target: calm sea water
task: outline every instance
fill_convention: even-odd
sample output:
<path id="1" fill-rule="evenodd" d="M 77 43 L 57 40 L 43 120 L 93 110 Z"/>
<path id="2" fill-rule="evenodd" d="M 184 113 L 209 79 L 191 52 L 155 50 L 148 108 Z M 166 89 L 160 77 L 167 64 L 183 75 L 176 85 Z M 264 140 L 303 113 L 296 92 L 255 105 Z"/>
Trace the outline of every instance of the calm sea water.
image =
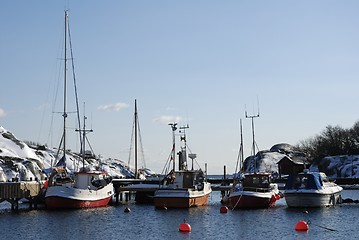
<path id="1" fill-rule="evenodd" d="M 1 239 L 100 239 L 172 239 L 218 239 L 222 238 L 231 239 L 358 239 L 359 219 L 359 204 L 343 204 L 333 207 L 318 209 L 308 209 L 307 213 L 302 209 L 291 209 L 287 207 L 284 199 L 279 200 L 274 208 L 254 210 L 229 210 L 227 214 L 220 214 L 220 192 L 214 192 L 209 200 L 208 206 L 187 209 L 163 210 L 157 210 L 151 205 L 137 205 L 133 203 L 124 204 L 102 208 L 82 210 L 50 211 L 44 209 L 34 210 L 21 210 L 17 212 L 10 212 L 10 204 L 4 202 L 0 204 L 0 233 Z M 310 220 L 309 231 L 304 233 L 295 231 L 295 224 L 301 220 Z M 342 196 L 346 198 L 359 199 L 359 190 L 344 190 Z M 182 233 L 177 230 L 185 218 L 192 228 L 191 233 Z M 126 207 L 131 209 L 130 213 L 123 212 Z"/>

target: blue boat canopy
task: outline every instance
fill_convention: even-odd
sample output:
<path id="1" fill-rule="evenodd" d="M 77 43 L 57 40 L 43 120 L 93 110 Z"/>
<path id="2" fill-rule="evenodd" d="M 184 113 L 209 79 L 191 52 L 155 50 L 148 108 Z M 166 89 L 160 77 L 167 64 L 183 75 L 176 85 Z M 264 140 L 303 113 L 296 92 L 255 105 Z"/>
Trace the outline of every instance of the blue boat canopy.
<path id="1" fill-rule="evenodd" d="M 323 182 L 328 180 L 325 174 L 324 173 L 316 172 L 305 172 L 303 173 L 295 174 L 288 177 L 285 187 L 286 190 L 295 189 L 314 189 L 319 190 L 323 189 Z"/>

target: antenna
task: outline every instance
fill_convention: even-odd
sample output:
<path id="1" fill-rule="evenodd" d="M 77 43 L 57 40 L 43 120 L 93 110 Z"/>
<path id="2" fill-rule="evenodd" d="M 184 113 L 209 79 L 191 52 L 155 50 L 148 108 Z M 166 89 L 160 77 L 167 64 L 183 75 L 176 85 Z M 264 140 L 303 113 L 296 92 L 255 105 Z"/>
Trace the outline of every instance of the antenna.
<path id="1" fill-rule="evenodd" d="M 86 134 L 89 133 L 93 132 L 93 129 L 86 129 L 86 122 L 87 118 L 85 114 L 85 102 L 84 104 L 84 108 L 83 125 L 83 129 L 77 128 L 79 129 L 75 129 L 75 131 L 80 133 L 80 138 L 82 139 L 81 143 L 81 147 L 80 149 L 82 157 L 83 169 L 84 172 L 85 170 L 85 158 L 86 152 L 85 150 L 87 137 Z M 81 135 L 82 133 L 82 137 Z"/>
<path id="2" fill-rule="evenodd" d="M 255 159 L 255 145 L 256 147 L 255 137 L 254 120 L 254 118 L 259 118 L 260 114 L 259 113 L 259 101 L 257 96 L 258 111 L 256 115 L 248 115 L 246 108 L 246 105 L 245 108 L 245 117 L 247 118 L 251 118 L 252 128 L 252 140 L 253 138 L 252 146 L 253 156 Z M 256 171 L 256 160 L 254 160 L 254 171 Z"/>
<path id="3" fill-rule="evenodd" d="M 175 148 L 175 132 L 177 129 L 177 123 L 175 122 L 167 124 L 170 125 L 172 130 L 172 137 L 173 141 L 172 152 L 173 168 L 173 171 L 175 171 L 175 155 L 176 157 Z"/>

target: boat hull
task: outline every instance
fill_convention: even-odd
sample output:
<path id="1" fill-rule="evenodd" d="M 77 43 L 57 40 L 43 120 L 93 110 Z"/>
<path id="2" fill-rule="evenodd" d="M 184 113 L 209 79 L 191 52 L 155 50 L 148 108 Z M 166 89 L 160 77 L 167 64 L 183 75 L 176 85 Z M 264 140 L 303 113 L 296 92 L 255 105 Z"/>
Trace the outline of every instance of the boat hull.
<path id="1" fill-rule="evenodd" d="M 111 183 L 105 187 L 98 190 L 80 189 L 75 188 L 66 186 L 53 186 L 48 188 L 46 192 L 45 199 L 45 203 L 47 208 L 52 209 L 67 209 L 84 208 L 103 207 L 108 205 L 112 197 L 113 193 L 113 187 Z"/>
<path id="2" fill-rule="evenodd" d="M 275 194 L 274 194 L 270 192 L 266 193 L 250 192 L 243 191 L 241 192 L 234 192 L 236 193 L 230 195 L 229 198 L 229 202 L 232 208 L 232 209 L 261 208 L 267 208 L 271 207 L 275 204 L 276 200 Z"/>
<path id="3" fill-rule="evenodd" d="M 155 194 L 154 200 L 154 204 L 156 208 L 187 208 L 206 205 L 210 194 L 193 197 L 185 196 L 187 194 L 184 192 L 182 193 L 183 197 L 179 196 L 172 196 L 172 193 L 168 193 L 160 192 L 161 196 L 156 196 Z M 168 196 L 163 196 L 166 195 Z"/>
<path id="4" fill-rule="evenodd" d="M 299 191 L 288 191 L 284 193 L 285 199 L 288 207 L 299 207 L 297 208 L 305 207 L 322 207 L 333 206 L 340 202 L 341 198 L 341 193 L 340 191 L 331 193 L 325 193 L 318 191 L 313 192 Z"/>
<path id="5" fill-rule="evenodd" d="M 211 192 L 210 184 L 206 184 L 205 190 L 200 191 L 192 189 L 160 189 L 155 191 L 154 198 L 154 204 L 156 208 L 187 208 L 206 205 Z"/>
<path id="6" fill-rule="evenodd" d="M 111 197 L 107 197 L 107 198 L 89 201 L 85 200 L 80 200 L 67 198 L 59 197 L 47 197 L 45 200 L 46 207 L 50 209 L 72 209 L 89 208 L 100 207 L 104 207 L 108 205 L 111 199 Z"/>

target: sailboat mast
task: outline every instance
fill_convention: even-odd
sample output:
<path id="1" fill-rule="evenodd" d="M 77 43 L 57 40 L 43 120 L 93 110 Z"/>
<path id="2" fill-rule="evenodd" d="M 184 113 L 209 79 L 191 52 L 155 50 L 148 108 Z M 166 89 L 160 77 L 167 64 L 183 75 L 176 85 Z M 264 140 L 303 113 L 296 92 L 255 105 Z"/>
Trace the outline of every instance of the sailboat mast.
<path id="1" fill-rule="evenodd" d="M 240 147 L 240 162 L 239 171 L 242 171 L 242 167 L 244 166 L 242 166 L 244 158 L 243 147 L 243 136 L 242 123 L 242 119 L 240 119 L 240 142 L 241 140 Z"/>
<path id="2" fill-rule="evenodd" d="M 66 148 L 66 125 L 67 111 L 66 107 L 67 103 L 66 101 L 67 95 L 67 43 L 68 23 L 68 12 L 69 11 L 65 10 L 65 25 L 64 44 L 64 86 L 63 113 L 63 156 L 65 156 Z"/>
<path id="3" fill-rule="evenodd" d="M 135 98 L 135 112 L 134 116 L 135 126 L 134 132 L 135 130 L 134 137 L 135 147 L 134 151 L 135 159 L 135 179 L 139 178 L 138 177 L 138 169 L 137 160 L 138 162 L 137 157 L 137 132 L 138 122 L 137 105 L 137 101 Z"/>

